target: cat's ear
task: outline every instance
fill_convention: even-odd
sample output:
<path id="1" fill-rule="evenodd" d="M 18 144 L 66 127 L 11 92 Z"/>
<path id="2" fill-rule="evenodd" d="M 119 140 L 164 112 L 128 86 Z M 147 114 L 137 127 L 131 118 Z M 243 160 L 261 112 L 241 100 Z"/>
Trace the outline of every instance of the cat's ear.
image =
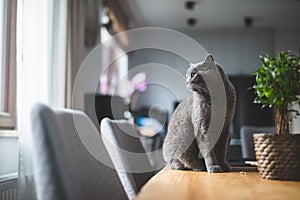
<path id="1" fill-rule="evenodd" d="M 214 59 L 212 55 L 210 54 L 208 55 L 207 55 L 205 59 L 205 63 L 214 63 Z"/>

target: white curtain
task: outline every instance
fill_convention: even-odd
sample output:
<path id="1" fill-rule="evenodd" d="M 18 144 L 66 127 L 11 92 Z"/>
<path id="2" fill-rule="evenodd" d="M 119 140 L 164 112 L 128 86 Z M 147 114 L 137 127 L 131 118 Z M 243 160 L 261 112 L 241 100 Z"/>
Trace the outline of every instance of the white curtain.
<path id="1" fill-rule="evenodd" d="M 18 96 L 18 127 L 20 135 L 19 139 L 20 143 L 19 168 L 19 178 L 18 199 L 32 200 L 35 199 L 33 170 L 32 153 L 33 148 L 32 143 L 30 114 L 32 106 L 37 102 L 41 102 L 50 105 L 63 107 L 65 103 L 65 76 L 66 66 L 66 38 L 67 4 L 67 0 L 51 0 L 47 1 L 35 0 L 24 0 L 18 2 L 19 15 L 18 30 L 18 70 Z"/>
<path id="2" fill-rule="evenodd" d="M 66 70 L 67 60 L 67 33 L 68 29 L 67 25 L 68 1 L 66 0 L 51 0 L 49 7 L 50 12 L 49 13 L 49 33 L 50 33 L 48 41 L 49 47 L 50 48 L 48 60 L 49 66 L 50 87 L 49 88 L 49 101 L 52 106 L 61 107 L 65 107 L 65 98 L 66 88 L 64 87 L 67 79 L 66 74 L 67 68 Z"/>

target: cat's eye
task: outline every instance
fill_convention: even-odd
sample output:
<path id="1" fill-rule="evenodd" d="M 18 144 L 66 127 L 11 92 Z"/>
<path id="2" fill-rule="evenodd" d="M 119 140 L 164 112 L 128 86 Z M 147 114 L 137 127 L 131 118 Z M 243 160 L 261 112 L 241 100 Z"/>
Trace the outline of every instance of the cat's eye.
<path id="1" fill-rule="evenodd" d="M 193 78 L 197 73 L 198 72 L 194 71 L 191 73 L 191 78 Z"/>

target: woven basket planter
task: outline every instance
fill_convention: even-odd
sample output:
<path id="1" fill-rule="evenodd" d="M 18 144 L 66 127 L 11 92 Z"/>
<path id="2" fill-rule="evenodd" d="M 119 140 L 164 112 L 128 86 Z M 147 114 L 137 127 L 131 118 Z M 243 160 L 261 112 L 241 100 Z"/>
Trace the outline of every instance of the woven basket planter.
<path id="1" fill-rule="evenodd" d="M 258 170 L 262 178 L 268 179 L 279 180 L 300 180 L 300 135 L 294 135 L 290 134 L 286 135 L 270 134 L 264 134 L 253 134 L 255 148 L 256 158 L 258 162 Z"/>

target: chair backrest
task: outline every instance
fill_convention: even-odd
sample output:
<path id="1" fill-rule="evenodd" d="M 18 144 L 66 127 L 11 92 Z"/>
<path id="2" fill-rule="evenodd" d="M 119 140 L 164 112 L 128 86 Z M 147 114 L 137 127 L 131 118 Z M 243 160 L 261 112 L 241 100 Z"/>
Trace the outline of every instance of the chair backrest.
<path id="1" fill-rule="evenodd" d="M 95 150 L 108 162 L 112 163 L 106 150 L 103 144 L 99 133 L 88 117 L 83 112 L 64 109 L 62 110 L 53 110 L 43 104 L 38 104 L 33 108 L 31 117 L 34 149 L 33 155 L 34 163 L 34 174 L 37 196 L 38 199 L 47 200 L 71 200 L 113 199 L 128 199 L 128 198 L 116 171 L 112 168 L 105 165 L 97 159 L 89 152 L 79 136 L 77 129 L 80 126 L 80 129 L 95 135 L 99 134 L 99 145 L 95 145 Z M 74 118 L 76 118 L 76 121 L 79 125 L 76 125 Z"/>
<path id="2" fill-rule="evenodd" d="M 240 133 L 241 141 L 242 157 L 244 160 L 248 160 L 252 161 L 256 159 L 255 157 L 254 146 L 253 138 L 253 134 L 258 133 L 275 133 L 276 130 L 275 127 L 271 126 L 267 127 L 259 126 L 242 126 L 241 129 Z"/>
<path id="3" fill-rule="evenodd" d="M 122 182 L 124 186 L 127 185 L 125 188 L 126 192 L 133 194 L 130 198 L 134 198 L 135 195 L 148 180 L 155 174 L 153 166 L 151 165 L 144 149 L 142 145 L 137 132 L 133 126 L 129 122 L 125 120 L 112 120 L 108 118 L 104 118 L 101 122 L 101 134 L 105 145 L 118 172 Z"/>

